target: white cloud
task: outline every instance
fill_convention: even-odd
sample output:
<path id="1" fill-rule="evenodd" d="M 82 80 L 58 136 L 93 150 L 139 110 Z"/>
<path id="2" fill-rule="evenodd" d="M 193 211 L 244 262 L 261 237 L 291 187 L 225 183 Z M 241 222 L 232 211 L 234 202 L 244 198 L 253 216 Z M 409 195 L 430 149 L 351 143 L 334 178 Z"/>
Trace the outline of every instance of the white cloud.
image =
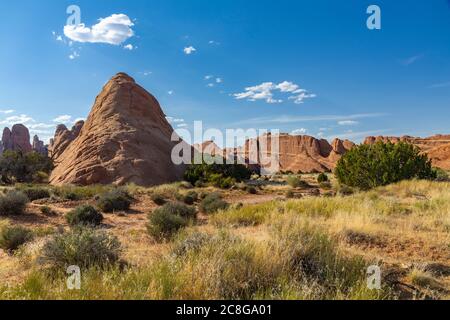
<path id="1" fill-rule="evenodd" d="M 68 115 L 62 115 L 60 116 L 56 117 L 58 118 L 53 119 L 53 122 L 57 123 L 61 123 L 64 124 L 72 122 L 72 116 Z"/>
<path id="2" fill-rule="evenodd" d="M 64 28 L 64 33 L 66 37 L 74 41 L 84 43 L 104 43 L 114 45 L 120 45 L 135 34 L 132 28 L 134 24 L 128 16 L 124 14 L 114 14 L 105 18 L 100 18 L 98 23 L 94 25 L 90 28 L 85 26 L 85 24 L 73 25 L 66 25 Z"/>
<path id="3" fill-rule="evenodd" d="M 11 109 L 7 109 L 9 110 L 0 110 L 0 113 L 5 114 L 10 114 L 15 112 L 15 110 Z"/>
<path id="4" fill-rule="evenodd" d="M 420 55 L 416 55 L 403 60 L 401 62 L 403 65 L 408 66 L 416 62 L 424 57 L 424 54 L 418 54 Z"/>
<path id="5" fill-rule="evenodd" d="M 303 128 L 298 129 L 294 130 L 290 133 L 293 135 L 303 135 L 307 133 L 307 129 Z"/>
<path id="6" fill-rule="evenodd" d="M 208 43 L 211 45 L 220 45 L 220 43 L 214 40 L 210 40 Z"/>
<path id="7" fill-rule="evenodd" d="M 56 38 L 57 41 L 63 41 L 63 39 L 61 35 L 58 35 Z"/>
<path id="8" fill-rule="evenodd" d="M 215 84 L 214 83 L 213 83 L 206 84 L 208 85 L 206 86 L 211 88 L 215 86 Z"/>
<path id="9" fill-rule="evenodd" d="M 350 120 L 343 120 L 338 122 L 338 125 L 343 126 L 350 126 L 359 124 L 359 122 L 358 121 Z"/>
<path id="10" fill-rule="evenodd" d="M 216 83 L 222 83 L 223 81 L 223 79 L 221 78 L 216 78 Z"/>
<path id="11" fill-rule="evenodd" d="M 185 123 L 181 123 L 183 124 L 178 124 L 177 127 L 180 128 L 185 128 L 189 126 Z"/>
<path id="12" fill-rule="evenodd" d="M 169 90 L 168 93 L 169 95 L 173 95 L 174 93 L 174 91 L 173 90 Z"/>
<path id="13" fill-rule="evenodd" d="M 204 80 L 209 80 L 213 78 L 213 75 L 206 75 L 204 78 Z"/>
<path id="14" fill-rule="evenodd" d="M 27 115 L 23 114 L 20 115 L 16 116 L 12 116 L 8 117 L 2 121 L 0 121 L 0 124 L 5 125 L 23 124 L 32 123 L 36 121 L 31 117 Z"/>
<path id="15" fill-rule="evenodd" d="M 241 100 L 242 99 L 246 99 L 249 101 L 265 100 L 268 103 L 281 103 L 284 101 L 280 99 L 274 99 L 274 91 L 278 90 L 279 92 L 284 93 L 289 93 L 293 94 L 287 98 L 290 100 L 294 100 L 294 103 L 298 104 L 303 103 L 304 99 L 313 98 L 317 95 L 308 93 L 306 90 L 302 89 L 297 85 L 291 82 L 285 81 L 276 85 L 272 82 L 265 82 L 259 85 L 245 88 L 245 92 L 234 94 L 235 99 Z"/>
<path id="16" fill-rule="evenodd" d="M 124 49 L 132 51 L 134 48 L 135 47 L 131 44 L 128 44 L 123 47 Z"/>
<path id="17" fill-rule="evenodd" d="M 197 49 L 192 46 L 188 46 L 190 47 L 185 47 L 184 50 L 183 50 L 186 55 L 190 55 L 197 51 Z"/>

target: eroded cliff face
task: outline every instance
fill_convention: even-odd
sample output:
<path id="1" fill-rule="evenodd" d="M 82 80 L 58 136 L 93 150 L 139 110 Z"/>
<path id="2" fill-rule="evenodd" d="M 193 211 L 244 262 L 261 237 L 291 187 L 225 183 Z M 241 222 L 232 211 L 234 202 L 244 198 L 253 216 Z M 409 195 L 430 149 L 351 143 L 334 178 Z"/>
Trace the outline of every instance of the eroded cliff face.
<path id="1" fill-rule="evenodd" d="M 57 157 L 57 165 L 50 178 L 51 184 L 77 184 L 81 185 L 98 184 L 119 184 L 134 183 L 140 185 L 148 186 L 172 182 L 181 179 L 186 168 L 173 164 L 171 157 L 172 150 L 176 143 L 170 140 L 174 131 L 167 120 L 158 102 L 153 96 L 140 86 L 129 76 L 120 72 L 107 83 L 98 97 L 86 121 L 76 138 L 67 145 L 61 153 L 56 153 L 54 146 L 51 154 Z M 64 141 L 69 140 L 62 137 L 69 134 L 63 127 L 56 133 Z M 58 145 L 56 137 L 52 145 Z"/>
<path id="2" fill-rule="evenodd" d="M 52 158 L 56 165 L 60 162 L 60 157 L 67 148 L 78 136 L 84 124 L 84 121 L 78 121 L 72 128 L 70 131 L 66 126 L 62 124 L 57 127 L 54 138 L 50 142 L 48 149 L 49 155 Z"/>

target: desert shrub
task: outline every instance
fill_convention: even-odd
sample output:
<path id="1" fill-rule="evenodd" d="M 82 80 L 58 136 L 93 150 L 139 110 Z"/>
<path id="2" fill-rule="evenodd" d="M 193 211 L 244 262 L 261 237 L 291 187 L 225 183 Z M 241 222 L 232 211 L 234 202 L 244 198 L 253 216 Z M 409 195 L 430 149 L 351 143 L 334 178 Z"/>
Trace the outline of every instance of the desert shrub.
<path id="1" fill-rule="evenodd" d="M 96 202 L 97 206 L 104 212 L 108 213 L 116 211 L 120 211 L 129 210 L 131 203 L 131 197 L 125 190 L 117 189 L 101 194 Z"/>
<path id="2" fill-rule="evenodd" d="M 323 189 L 328 190 L 332 188 L 332 184 L 328 181 L 324 181 L 326 182 L 321 182 L 319 185 L 319 187 Z"/>
<path id="3" fill-rule="evenodd" d="M 190 165 L 185 173 L 185 180 L 190 182 L 190 183 L 194 184 L 198 181 L 207 182 L 213 182 L 212 179 L 218 180 L 217 175 L 221 176 L 225 180 L 223 183 L 228 183 L 233 180 L 238 181 L 242 181 L 250 178 L 252 173 L 246 166 L 239 164 L 208 164 L 204 163 L 199 165 Z"/>
<path id="4" fill-rule="evenodd" d="M 203 181 L 201 180 L 197 180 L 199 181 L 196 181 L 194 185 L 195 185 L 196 188 L 203 188 L 205 185 Z"/>
<path id="5" fill-rule="evenodd" d="M 257 189 L 253 186 L 247 186 L 245 190 L 250 194 L 256 194 L 258 193 Z"/>
<path id="6" fill-rule="evenodd" d="M 188 205 L 193 205 L 197 200 L 198 202 L 198 196 L 197 192 L 193 191 L 190 191 L 185 194 L 177 194 L 177 195 L 176 199 Z"/>
<path id="7" fill-rule="evenodd" d="M 49 198 L 51 196 L 49 191 L 47 188 L 37 187 L 18 187 L 17 190 L 22 192 L 25 193 L 29 200 L 32 201 Z"/>
<path id="8" fill-rule="evenodd" d="M 153 213 L 149 214 L 148 219 L 147 230 L 150 236 L 154 237 L 157 241 L 161 241 L 169 239 L 181 229 L 189 225 L 188 219 L 182 217 L 177 215 L 167 213 L 161 210 L 156 209 Z"/>
<path id="9" fill-rule="evenodd" d="M 183 181 L 181 182 L 180 183 L 180 188 L 187 189 L 193 189 L 193 187 L 194 187 L 192 183 L 187 181 Z"/>
<path id="10" fill-rule="evenodd" d="M 19 226 L 6 226 L 0 229 L 0 248 L 6 251 L 11 252 L 15 251 L 22 245 L 32 240 L 33 239 L 33 235 L 32 231 L 26 228 Z"/>
<path id="11" fill-rule="evenodd" d="M 3 195 L 0 195 L 0 216 L 15 215 L 19 215 L 24 213 L 26 206 L 29 201 L 28 197 L 22 192 L 18 191 L 10 191 Z"/>
<path id="12" fill-rule="evenodd" d="M 293 191 L 294 190 L 287 190 L 285 194 L 285 197 L 289 199 L 291 199 L 295 197 L 295 195 Z"/>
<path id="13" fill-rule="evenodd" d="M 98 195 L 105 193 L 112 190 L 112 186 L 101 185 L 81 186 L 67 185 L 62 186 L 58 186 L 53 189 L 54 194 L 64 199 L 72 201 L 85 200 L 93 198 Z"/>
<path id="14" fill-rule="evenodd" d="M 448 173 L 444 170 L 439 168 L 435 168 L 434 171 L 436 176 L 435 179 L 436 181 L 445 182 L 450 181 L 450 178 Z"/>
<path id="15" fill-rule="evenodd" d="M 57 211 L 56 213 L 54 210 L 47 206 L 44 206 L 40 207 L 40 209 L 41 213 L 48 216 L 52 216 L 57 215 Z"/>
<path id="16" fill-rule="evenodd" d="M 35 152 L 25 153 L 18 151 L 6 150 L 0 156 L 0 177 L 3 182 L 9 184 L 16 182 L 34 182 L 34 179 L 39 172 L 50 173 L 53 168 L 52 160 L 48 157 Z"/>
<path id="17" fill-rule="evenodd" d="M 121 249 L 119 240 L 115 237 L 101 230 L 89 228 L 84 228 L 80 227 L 74 229 L 67 233 L 56 235 L 44 245 L 40 258 L 41 262 L 48 264 L 52 267 L 65 271 L 68 266 L 75 265 L 81 268 L 86 269 L 93 267 L 104 268 L 114 264 L 119 260 Z"/>
<path id="18" fill-rule="evenodd" d="M 228 189 L 232 187 L 236 182 L 236 181 L 234 178 L 230 177 L 224 177 L 223 175 L 219 174 L 211 174 L 209 178 L 209 182 L 214 186 L 218 188 L 224 189 Z"/>
<path id="19" fill-rule="evenodd" d="M 148 220 L 147 229 L 149 234 L 157 240 L 159 241 L 167 239 L 173 236 L 180 229 L 185 227 L 195 219 L 197 214 L 195 208 L 186 205 L 178 202 L 170 202 L 148 214 Z"/>
<path id="20" fill-rule="evenodd" d="M 170 202 L 159 208 L 157 209 L 153 212 L 159 211 L 164 213 L 168 215 L 175 215 L 188 219 L 195 219 L 197 215 L 197 213 L 194 207 L 189 206 L 179 202 Z"/>
<path id="21" fill-rule="evenodd" d="M 373 145 L 361 145 L 352 149 L 343 156 L 338 162 L 335 170 L 335 174 L 339 182 L 346 185 L 366 190 L 379 186 L 383 186 L 404 180 L 416 179 L 434 179 L 436 175 L 432 168 L 431 162 L 425 154 L 420 154 L 420 150 L 412 144 L 401 142 L 397 144 L 379 142 Z"/>
<path id="22" fill-rule="evenodd" d="M 226 209 L 230 205 L 225 201 L 223 200 L 221 195 L 217 193 L 212 193 L 208 195 L 201 201 L 201 202 L 199 207 L 202 212 L 208 214 L 212 214 L 217 212 L 217 211 Z"/>
<path id="23" fill-rule="evenodd" d="M 156 205 L 161 206 L 165 204 L 167 202 L 163 195 L 157 193 L 153 193 L 151 196 L 151 199 Z"/>
<path id="24" fill-rule="evenodd" d="M 324 174 L 326 173 L 322 173 L 318 176 L 317 180 L 319 184 L 321 183 L 328 182 L 329 180 L 328 175 Z"/>
<path id="25" fill-rule="evenodd" d="M 348 196 L 353 194 L 355 193 L 354 189 L 346 185 L 339 185 L 336 190 L 338 195 L 344 196 Z"/>
<path id="26" fill-rule="evenodd" d="M 260 204 L 244 206 L 240 207 L 232 207 L 224 211 L 222 211 L 214 215 L 210 219 L 211 223 L 219 227 L 231 226 L 232 227 L 243 227 L 260 225 L 261 224 L 268 220 L 272 213 L 277 210 L 276 206 L 274 202 Z"/>
<path id="27" fill-rule="evenodd" d="M 98 226 L 103 220 L 103 215 L 97 211 L 94 207 L 87 205 L 82 205 L 69 212 L 66 217 L 67 222 L 72 226 Z"/>
<path id="28" fill-rule="evenodd" d="M 293 188 L 308 188 L 309 186 L 309 184 L 298 177 L 296 176 L 288 176 L 286 180 L 287 184 Z"/>

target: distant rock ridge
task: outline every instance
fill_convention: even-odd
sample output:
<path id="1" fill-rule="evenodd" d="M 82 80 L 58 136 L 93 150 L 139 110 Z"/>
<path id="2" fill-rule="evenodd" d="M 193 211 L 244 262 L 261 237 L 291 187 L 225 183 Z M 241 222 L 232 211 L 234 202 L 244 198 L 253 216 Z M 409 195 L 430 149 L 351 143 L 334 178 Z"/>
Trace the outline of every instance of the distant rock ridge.
<path id="1" fill-rule="evenodd" d="M 47 148 L 43 141 L 42 142 L 36 134 L 33 139 L 33 143 L 30 142 L 30 134 L 28 129 L 25 125 L 21 124 L 15 124 L 11 130 L 7 127 L 4 128 L 2 135 L 0 146 L 0 151 L 3 152 L 8 150 L 15 151 L 19 151 L 24 153 L 28 153 L 34 151 L 46 155 L 47 153 Z"/>
<path id="2" fill-rule="evenodd" d="M 171 141 L 174 130 L 168 122 L 157 100 L 143 88 L 138 85 L 133 78 L 124 73 L 117 73 L 104 87 L 96 99 L 92 109 L 85 123 L 78 129 L 68 132 L 67 128 L 60 127 L 57 131 L 51 147 L 51 154 L 56 160 L 56 167 L 50 176 L 50 182 L 55 185 L 68 184 L 88 185 L 93 184 L 112 184 L 121 185 L 129 183 L 146 186 L 168 183 L 182 179 L 186 166 L 173 164 L 171 157 L 172 149 L 177 143 Z"/>
<path id="3" fill-rule="evenodd" d="M 450 135 L 443 135 L 439 134 L 427 138 L 423 138 L 408 136 L 397 137 L 389 136 L 367 137 L 364 142 L 364 144 L 373 144 L 379 141 L 395 143 L 404 142 L 410 143 L 415 145 L 424 153 L 428 155 L 429 159 L 431 159 L 434 166 L 447 170 L 450 170 Z"/>

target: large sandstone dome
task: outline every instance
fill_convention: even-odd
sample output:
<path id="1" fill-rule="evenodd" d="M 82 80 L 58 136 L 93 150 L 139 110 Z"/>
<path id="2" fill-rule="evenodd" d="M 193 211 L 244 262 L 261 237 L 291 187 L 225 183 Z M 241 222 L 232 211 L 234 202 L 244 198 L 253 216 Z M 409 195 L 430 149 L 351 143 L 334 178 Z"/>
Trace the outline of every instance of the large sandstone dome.
<path id="1" fill-rule="evenodd" d="M 157 100 L 144 89 L 135 83 L 134 79 L 123 73 L 119 73 L 107 83 L 96 100 L 91 112 L 81 130 L 58 157 L 57 165 L 50 178 L 50 182 L 55 185 L 68 184 L 88 185 L 93 184 L 116 184 L 120 185 L 131 183 L 144 186 L 149 186 L 171 182 L 181 179 L 185 167 L 174 165 L 171 159 L 172 148 L 177 143 L 170 141 L 174 130 L 168 122 Z"/>

